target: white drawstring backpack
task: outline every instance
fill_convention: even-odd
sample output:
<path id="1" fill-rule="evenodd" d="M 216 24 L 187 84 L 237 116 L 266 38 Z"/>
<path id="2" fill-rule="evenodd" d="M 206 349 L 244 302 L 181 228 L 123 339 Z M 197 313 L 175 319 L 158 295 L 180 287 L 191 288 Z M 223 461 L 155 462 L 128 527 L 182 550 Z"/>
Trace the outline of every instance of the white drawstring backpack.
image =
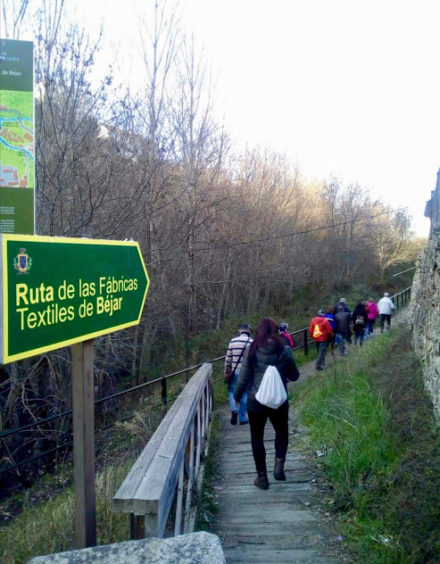
<path id="1" fill-rule="evenodd" d="M 282 405 L 287 400 L 287 393 L 284 386 L 278 369 L 274 365 L 269 365 L 266 370 L 258 390 L 255 396 L 258 402 L 271 408 L 276 409 Z"/>

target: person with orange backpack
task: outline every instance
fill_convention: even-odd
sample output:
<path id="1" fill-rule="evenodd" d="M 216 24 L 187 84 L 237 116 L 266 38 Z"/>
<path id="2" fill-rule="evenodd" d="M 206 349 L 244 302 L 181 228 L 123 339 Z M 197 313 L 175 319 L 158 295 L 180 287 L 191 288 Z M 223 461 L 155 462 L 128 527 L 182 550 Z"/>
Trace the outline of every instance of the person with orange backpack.
<path id="1" fill-rule="evenodd" d="M 329 321 L 325 316 L 325 312 L 323 310 L 319 310 L 317 316 L 312 319 L 310 323 L 309 330 L 310 335 L 316 342 L 318 354 L 316 362 L 316 370 L 323 370 L 325 366 L 325 357 L 328 346 L 332 339 L 334 334 Z"/>

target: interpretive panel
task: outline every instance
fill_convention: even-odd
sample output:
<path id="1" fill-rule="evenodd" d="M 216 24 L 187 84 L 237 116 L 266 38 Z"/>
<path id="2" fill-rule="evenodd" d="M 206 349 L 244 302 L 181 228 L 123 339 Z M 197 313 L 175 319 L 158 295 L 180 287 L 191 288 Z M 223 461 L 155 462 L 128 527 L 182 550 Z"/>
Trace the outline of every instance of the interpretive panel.
<path id="1" fill-rule="evenodd" d="M 34 111 L 33 78 L 33 42 L 4 39 L 0 39 L 0 233 L 11 233 L 34 234 L 34 192 L 35 188 Z"/>

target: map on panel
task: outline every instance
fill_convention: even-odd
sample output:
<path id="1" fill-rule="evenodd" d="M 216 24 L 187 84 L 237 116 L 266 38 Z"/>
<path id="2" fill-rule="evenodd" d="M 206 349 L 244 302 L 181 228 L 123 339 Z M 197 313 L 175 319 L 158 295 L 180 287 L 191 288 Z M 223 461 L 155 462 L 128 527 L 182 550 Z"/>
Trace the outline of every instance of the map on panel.
<path id="1" fill-rule="evenodd" d="M 34 188 L 34 135 L 33 112 L 33 92 L 2 90 L 0 96 L 0 142 L 1 146 L 0 177 L 0 187 L 15 188 Z"/>

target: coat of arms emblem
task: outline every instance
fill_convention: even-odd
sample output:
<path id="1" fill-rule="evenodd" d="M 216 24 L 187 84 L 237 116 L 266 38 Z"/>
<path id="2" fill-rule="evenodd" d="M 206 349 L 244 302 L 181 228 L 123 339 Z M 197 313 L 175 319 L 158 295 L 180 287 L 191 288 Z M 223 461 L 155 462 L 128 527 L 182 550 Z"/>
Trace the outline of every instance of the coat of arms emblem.
<path id="1" fill-rule="evenodd" d="M 14 258 L 14 267 L 17 271 L 17 274 L 27 274 L 30 270 L 32 266 L 32 260 L 30 256 L 26 252 L 26 248 L 21 248 L 18 254 Z"/>

